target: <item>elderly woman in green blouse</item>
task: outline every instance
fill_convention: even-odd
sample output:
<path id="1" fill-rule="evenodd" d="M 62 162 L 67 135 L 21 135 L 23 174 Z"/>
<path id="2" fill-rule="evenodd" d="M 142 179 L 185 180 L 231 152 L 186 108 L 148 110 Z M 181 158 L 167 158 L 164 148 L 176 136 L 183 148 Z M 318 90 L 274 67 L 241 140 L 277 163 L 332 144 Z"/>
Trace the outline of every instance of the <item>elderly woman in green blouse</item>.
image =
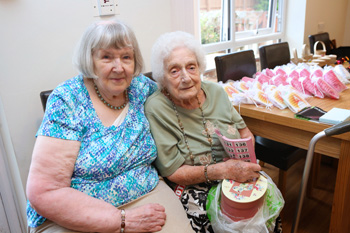
<path id="1" fill-rule="evenodd" d="M 206 200 L 208 191 L 217 180 L 230 179 L 242 182 L 259 177 L 259 172 L 261 168 L 258 164 L 229 159 L 213 129 L 219 129 L 223 135 L 229 138 L 241 138 L 254 137 L 239 114 L 235 110 L 222 87 L 212 82 L 202 82 L 200 77 L 205 69 L 205 58 L 200 44 L 189 34 L 181 31 L 164 34 L 158 39 L 153 48 L 151 61 L 153 78 L 157 81 L 159 88 L 146 102 L 146 115 L 149 120 L 152 134 L 156 143 L 158 154 L 155 164 L 162 176 L 166 177 L 173 188 L 182 187 L 177 191 L 178 195 L 185 185 L 184 191 L 181 196 L 181 201 L 187 212 L 188 217 L 195 232 L 213 232 L 205 210 Z"/>

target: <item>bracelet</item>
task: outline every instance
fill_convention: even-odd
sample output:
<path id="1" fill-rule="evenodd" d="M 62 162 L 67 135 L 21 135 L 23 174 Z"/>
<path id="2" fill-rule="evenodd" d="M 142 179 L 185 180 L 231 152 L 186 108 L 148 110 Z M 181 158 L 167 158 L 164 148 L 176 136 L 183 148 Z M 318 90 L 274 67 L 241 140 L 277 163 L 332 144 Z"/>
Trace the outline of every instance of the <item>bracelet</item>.
<path id="1" fill-rule="evenodd" d="M 123 209 L 121 209 L 121 227 L 120 232 L 123 233 L 125 232 L 125 210 Z"/>
<path id="2" fill-rule="evenodd" d="M 208 177 L 207 171 L 209 164 L 206 164 L 204 168 L 204 172 L 205 178 L 207 183 L 210 184 L 211 182 Z"/>

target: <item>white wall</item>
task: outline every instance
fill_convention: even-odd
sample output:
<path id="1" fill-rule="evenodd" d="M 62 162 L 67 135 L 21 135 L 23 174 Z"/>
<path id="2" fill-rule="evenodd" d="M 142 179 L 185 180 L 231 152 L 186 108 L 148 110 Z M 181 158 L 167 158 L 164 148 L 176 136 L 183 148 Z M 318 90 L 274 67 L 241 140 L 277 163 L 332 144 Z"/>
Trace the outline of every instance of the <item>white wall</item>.
<path id="1" fill-rule="evenodd" d="M 309 45 L 309 41 L 308 36 L 322 32 L 328 32 L 330 36 L 330 39 L 336 39 L 337 46 L 350 46 L 350 5 L 349 0 L 339 0 L 335 1 L 323 0 L 287 0 L 287 10 L 286 35 L 285 39 L 289 42 L 290 49 L 296 48 L 300 58 L 303 44 Z M 319 28 L 319 23 L 323 24 L 324 28 Z"/>
<path id="2" fill-rule="evenodd" d="M 349 11 L 349 0 L 338 0 L 334 1 L 324 0 L 308 0 L 306 4 L 306 15 L 305 19 L 307 23 L 305 26 L 304 38 L 304 42 L 308 44 L 309 42 L 308 35 L 316 34 L 320 32 L 328 32 L 330 36 L 330 39 L 336 39 L 337 46 L 350 46 L 349 40 L 345 43 L 344 38 L 345 32 L 349 33 L 349 21 L 348 23 L 348 27 L 345 27 L 346 23 L 347 16 L 350 16 Z M 320 30 L 318 26 L 319 22 L 324 24 L 324 28 Z"/>

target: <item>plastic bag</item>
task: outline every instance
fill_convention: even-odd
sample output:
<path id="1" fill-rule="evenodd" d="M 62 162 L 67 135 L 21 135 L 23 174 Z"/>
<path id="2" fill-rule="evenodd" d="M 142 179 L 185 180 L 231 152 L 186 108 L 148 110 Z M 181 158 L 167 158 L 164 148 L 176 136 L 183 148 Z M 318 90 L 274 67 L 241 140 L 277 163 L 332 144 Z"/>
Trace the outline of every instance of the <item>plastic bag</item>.
<path id="1" fill-rule="evenodd" d="M 265 94 L 266 93 L 269 100 L 269 101 L 273 103 L 273 105 L 277 107 L 282 110 L 286 108 L 287 108 L 287 106 L 284 101 L 278 88 L 276 88 L 276 86 L 269 85 L 265 90 Z"/>
<path id="2" fill-rule="evenodd" d="M 279 190 L 272 180 L 266 173 L 262 172 L 262 173 L 267 179 L 268 183 L 268 187 L 265 195 L 265 199 L 262 207 L 258 211 L 255 216 L 249 219 L 236 222 L 232 220 L 221 212 L 220 204 L 221 192 L 221 181 L 218 185 L 211 188 L 208 195 L 206 208 L 208 216 L 211 222 L 214 232 L 223 233 L 257 233 L 255 232 L 264 233 L 273 232 L 275 225 L 276 220 L 280 213 L 283 207 L 285 202 L 280 191 Z"/>

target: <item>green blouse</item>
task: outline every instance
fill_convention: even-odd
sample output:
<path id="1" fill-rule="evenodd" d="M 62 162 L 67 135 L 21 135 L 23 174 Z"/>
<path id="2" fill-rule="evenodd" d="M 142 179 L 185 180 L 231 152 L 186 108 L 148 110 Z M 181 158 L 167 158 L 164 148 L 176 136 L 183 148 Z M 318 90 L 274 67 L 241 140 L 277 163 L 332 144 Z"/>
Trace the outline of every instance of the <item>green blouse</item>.
<path id="1" fill-rule="evenodd" d="M 225 152 L 214 130 L 219 129 L 222 134 L 229 138 L 241 138 L 238 130 L 247 127 L 242 118 L 230 102 L 226 93 L 222 87 L 216 83 L 202 81 L 202 89 L 206 95 L 206 99 L 202 107 L 208 130 L 213 139 L 212 149 L 209 143 L 203 123 L 203 118 L 200 109 L 189 110 L 178 106 L 176 107 L 185 131 L 190 149 L 194 156 L 194 165 L 200 165 L 210 163 L 214 163 L 212 155 L 214 155 L 218 163 L 228 156 Z M 183 164 L 192 165 L 188 150 L 174 110 L 171 101 L 158 90 L 146 100 L 145 112 L 150 124 L 152 134 L 156 143 L 158 154 L 155 164 L 162 176 L 166 177 L 172 174 Z"/>

